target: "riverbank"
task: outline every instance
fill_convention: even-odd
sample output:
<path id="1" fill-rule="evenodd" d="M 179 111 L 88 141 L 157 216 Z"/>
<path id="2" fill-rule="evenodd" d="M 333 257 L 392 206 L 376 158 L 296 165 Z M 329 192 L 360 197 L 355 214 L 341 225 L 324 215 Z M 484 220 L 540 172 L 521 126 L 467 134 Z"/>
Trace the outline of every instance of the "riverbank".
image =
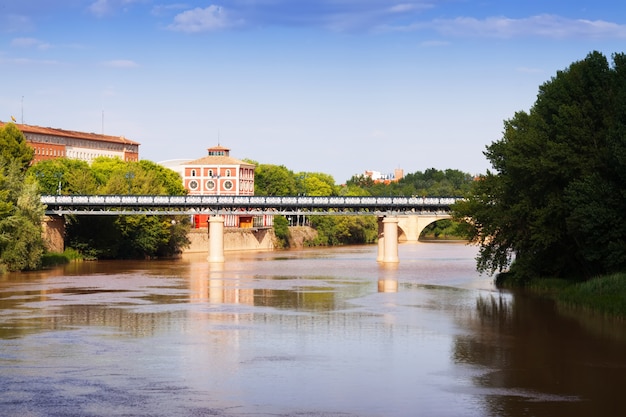
<path id="1" fill-rule="evenodd" d="M 626 320 L 626 273 L 617 273 L 610 275 L 597 277 L 583 282 L 573 282 L 562 279 L 535 279 L 524 285 L 524 289 L 532 293 L 548 297 L 554 300 L 558 308 L 565 310 L 571 310 L 580 311 L 592 315 L 597 315 L 607 318 L 621 320 Z M 498 286 L 506 288 L 513 289 L 519 285 L 504 278 L 498 282 Z"/>

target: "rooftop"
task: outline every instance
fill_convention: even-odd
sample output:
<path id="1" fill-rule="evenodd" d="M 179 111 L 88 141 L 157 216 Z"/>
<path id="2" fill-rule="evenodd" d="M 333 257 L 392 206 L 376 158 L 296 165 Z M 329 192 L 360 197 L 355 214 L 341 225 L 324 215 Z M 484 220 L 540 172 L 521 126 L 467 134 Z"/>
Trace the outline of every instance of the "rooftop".
<path id="1" fill-rule="evenodd" d="M 17 128 L 24 133 L 39 134 L 43 135 L 54 136 L 78 139 L 98 141 L 102 141 L 132 145 L 140 145 L 140 143 L 130 140 L 122 136 L 115 136 L 66 130 L 57 128 L 33 126 L 24 124 L 14 123 Z M 7 123 L 0 121 L 0 127 L 4 127 Z"/>

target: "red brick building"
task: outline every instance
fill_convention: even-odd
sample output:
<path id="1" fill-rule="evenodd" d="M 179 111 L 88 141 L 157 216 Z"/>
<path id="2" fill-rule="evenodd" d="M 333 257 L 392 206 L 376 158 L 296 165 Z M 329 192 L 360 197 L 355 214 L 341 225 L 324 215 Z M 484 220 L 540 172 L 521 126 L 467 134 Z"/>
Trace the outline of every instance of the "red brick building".
<path id="1" fill-rule="evenodd" d="M 229 148 L 218 145 L 214 147 L 208 148 L 208 155 L 202 158 L 181 164 L 181 169 L 183 184 L 190 195 L 254 195 L 254 183 L 255 165 L 231 157 Z M 273 223 L 273 217 L 265 215 L 253 216 L 244 213 L 240 215 L 229 214 L 224 216 L 226 227 L 240 227 L 244 228 L 263 227 L 270 227 Z M 196 215 L 193 220 L 196 228 L 207 227 L 209 215 Z"/>
<path id="2" fill-rule="evenodd" d="M 208 156 L 182 164 L 183 172 L 183 185 L 188 191 L 190 195 L 254 195 L 254 175 L 255 165 L 230 157 L 230 149 L 218 145 L 208 149 Z"/>
<path id="3" fill-rule="evenodd" d="M 125 161 L 139 161 L 139 143 L 129 140 L 122 136 L 113 136 L 65 130 L 61 129 L 20 124 L 14 124 L 24 135 L 28 144 L 35 150 L 34 162 L 45 160 L 65 157 L 90 162 L 97 157 L 103 156 L 108 157 L 117 157 Z M 6 123 L 0 121 L 0 127 L 4 127 Z"/>

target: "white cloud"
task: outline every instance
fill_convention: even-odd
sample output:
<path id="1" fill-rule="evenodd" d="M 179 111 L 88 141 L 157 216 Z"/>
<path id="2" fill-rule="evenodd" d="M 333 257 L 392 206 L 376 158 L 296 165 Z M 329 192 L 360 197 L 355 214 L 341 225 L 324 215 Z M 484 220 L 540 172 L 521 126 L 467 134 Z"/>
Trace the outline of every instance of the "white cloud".
<path id="1" fill-rule="evenodd" d="M 101 17 L 111 13 L 112 9 L 112 5 L 109 0 L 97 0 L 89 6 L 88 9 L 90 12 L 99 17 Z"/>
<path id="2" fill-rule="evenodd" d="M 559 39 L 570 38 L 614 38 L 619 39 L 626 38 L 626 25 L 600 20 L 571 19 L 553 15 L 543 14 L 520 19 L 516 19 L 499 16 L 482 19 L 470 17 L 460 17 L 453 19 L 436 19 L 429 22 L 422 21 L 403 26 L 383 26 L 380 30 L 391 31 L 411 32 L 427 30 L 432 30 L 446 36 L 463 37 L 471 36 L 476 37 L 506 38 L 525 37 L 531 36 L 536 37 Z"/>
<path id="3" fill-rule="evenodd" d="M 227 12 L 221 6 L 211 5 L 205 8 L 197 8 L 183 12 L 175 16 L 173 23 L 167 27 L 172 30 L 193 33 L 213 31 L 229 28 L 237 24 L 230 20 Z"/>
<path id="4" fill-rule="evenodd" d="M 390 7 L 387 11 L 394 13 L 403 13 L 410 12 L 416 10 L 424 10 L 433 8 L 433 5 L 424 3 L 401 3 Z"/>
<path id="5" fill-rule="evenodd" d="M 34 24 L 30 16 L 22 15 L 7 13 L 9 14 L 0 14 L 0 32 L 8 33 L 25 32 L 30 31 L 34 29 Z"/>
<path id="6" fill-rule="evenodd" d="M 157 16 L 167 15 L 169 13 L 173 11 L 183 10 L 189 7 L 185 3 L 175 3 L 173 4 L 164 4 L 156 5 L 152 8 L 151 13 L 152 15 Z"/>
<path id="7" fill-rule="evenodd" d="M 536 36 L 548 38 L 561 38 L 584 37 L 600 38 L 604 37 L 617 38 L 626 38 L 626 26 L 601 20 L 594 21 L 579 19 L 570 19 L 552 15 L 538 15 L 521 19 L 514 19 L 503 17 L 493 17 L 482 19 L 463 17 L 450 20 L 436 20 L 432 22 L 431 27 L 442 34 L 458 36 L 473 36 L 507 38 L 526 36 Z"/>
<path id="8" fill-rule="evenodd" d="M 15 47 L 26 48 L 30 48 L 35 47 L 41 49 L 46 49 L 50 48 L 50 44 L 41 41 L 35 38 L 14 38 L 11 42 L 11 46 Z"/>
<path id="9" fill-rule="evenodd" d="M 103 63 L 106 66 L 116 68 L 135 68 L 139 66 L 137 63 L 131 60 L 110 60 L 112 61 L 107 61 Z"/>
<path id="10" fill-rule="evenodd" d="M 88 8 L 89 12 L 93 14 L 98 17 L 101 17 L 113 14 L 119 9 L 123 10 L 129 5 L 136 3 L 142 3 L 147 0 L 95 0 Z"/>

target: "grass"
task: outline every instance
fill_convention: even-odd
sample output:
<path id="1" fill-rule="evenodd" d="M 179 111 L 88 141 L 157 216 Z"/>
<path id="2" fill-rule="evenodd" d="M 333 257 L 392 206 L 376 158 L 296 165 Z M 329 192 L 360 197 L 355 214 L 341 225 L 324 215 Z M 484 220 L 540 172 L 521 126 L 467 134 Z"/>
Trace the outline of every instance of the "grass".
<path id="1" fill-rule="evenodd" d="M 521 287 L 534 293 L 552 298 L 560 308 L 581 311 L 588 313 L 622 320 L 626 319 L 626 273 L 617 273 L 612 275 L 600 276 L 586 281 L 578 282 L 569 280 L 552 278 L 533 279 L 527 282 L 520 283 L 506 277 L 498 283 L 503 287 L 510 288 Z"/>
<path id="2" fill-rule="evenodd" d="M 67 248 L 63 253 L 53 252 L 48 252 L 43 255 L 42 260 L 42 267 L 51 267 L 66 264 L 72 261 L 82 261 L 84 258 L 79 252 L 71 248 Z"/>
<path id="3" fill-rule="evenodd" d="M 626 319 L 626 273 L 618 273 L 610 275 L 599 277 L 583 282 L 574 284 L 567 287 L 562 291 L 558 292 L 555 298 L 559 305 L 569 308 L 579 309 L 590 312 L 601 314 L 605 316 Z"/>

